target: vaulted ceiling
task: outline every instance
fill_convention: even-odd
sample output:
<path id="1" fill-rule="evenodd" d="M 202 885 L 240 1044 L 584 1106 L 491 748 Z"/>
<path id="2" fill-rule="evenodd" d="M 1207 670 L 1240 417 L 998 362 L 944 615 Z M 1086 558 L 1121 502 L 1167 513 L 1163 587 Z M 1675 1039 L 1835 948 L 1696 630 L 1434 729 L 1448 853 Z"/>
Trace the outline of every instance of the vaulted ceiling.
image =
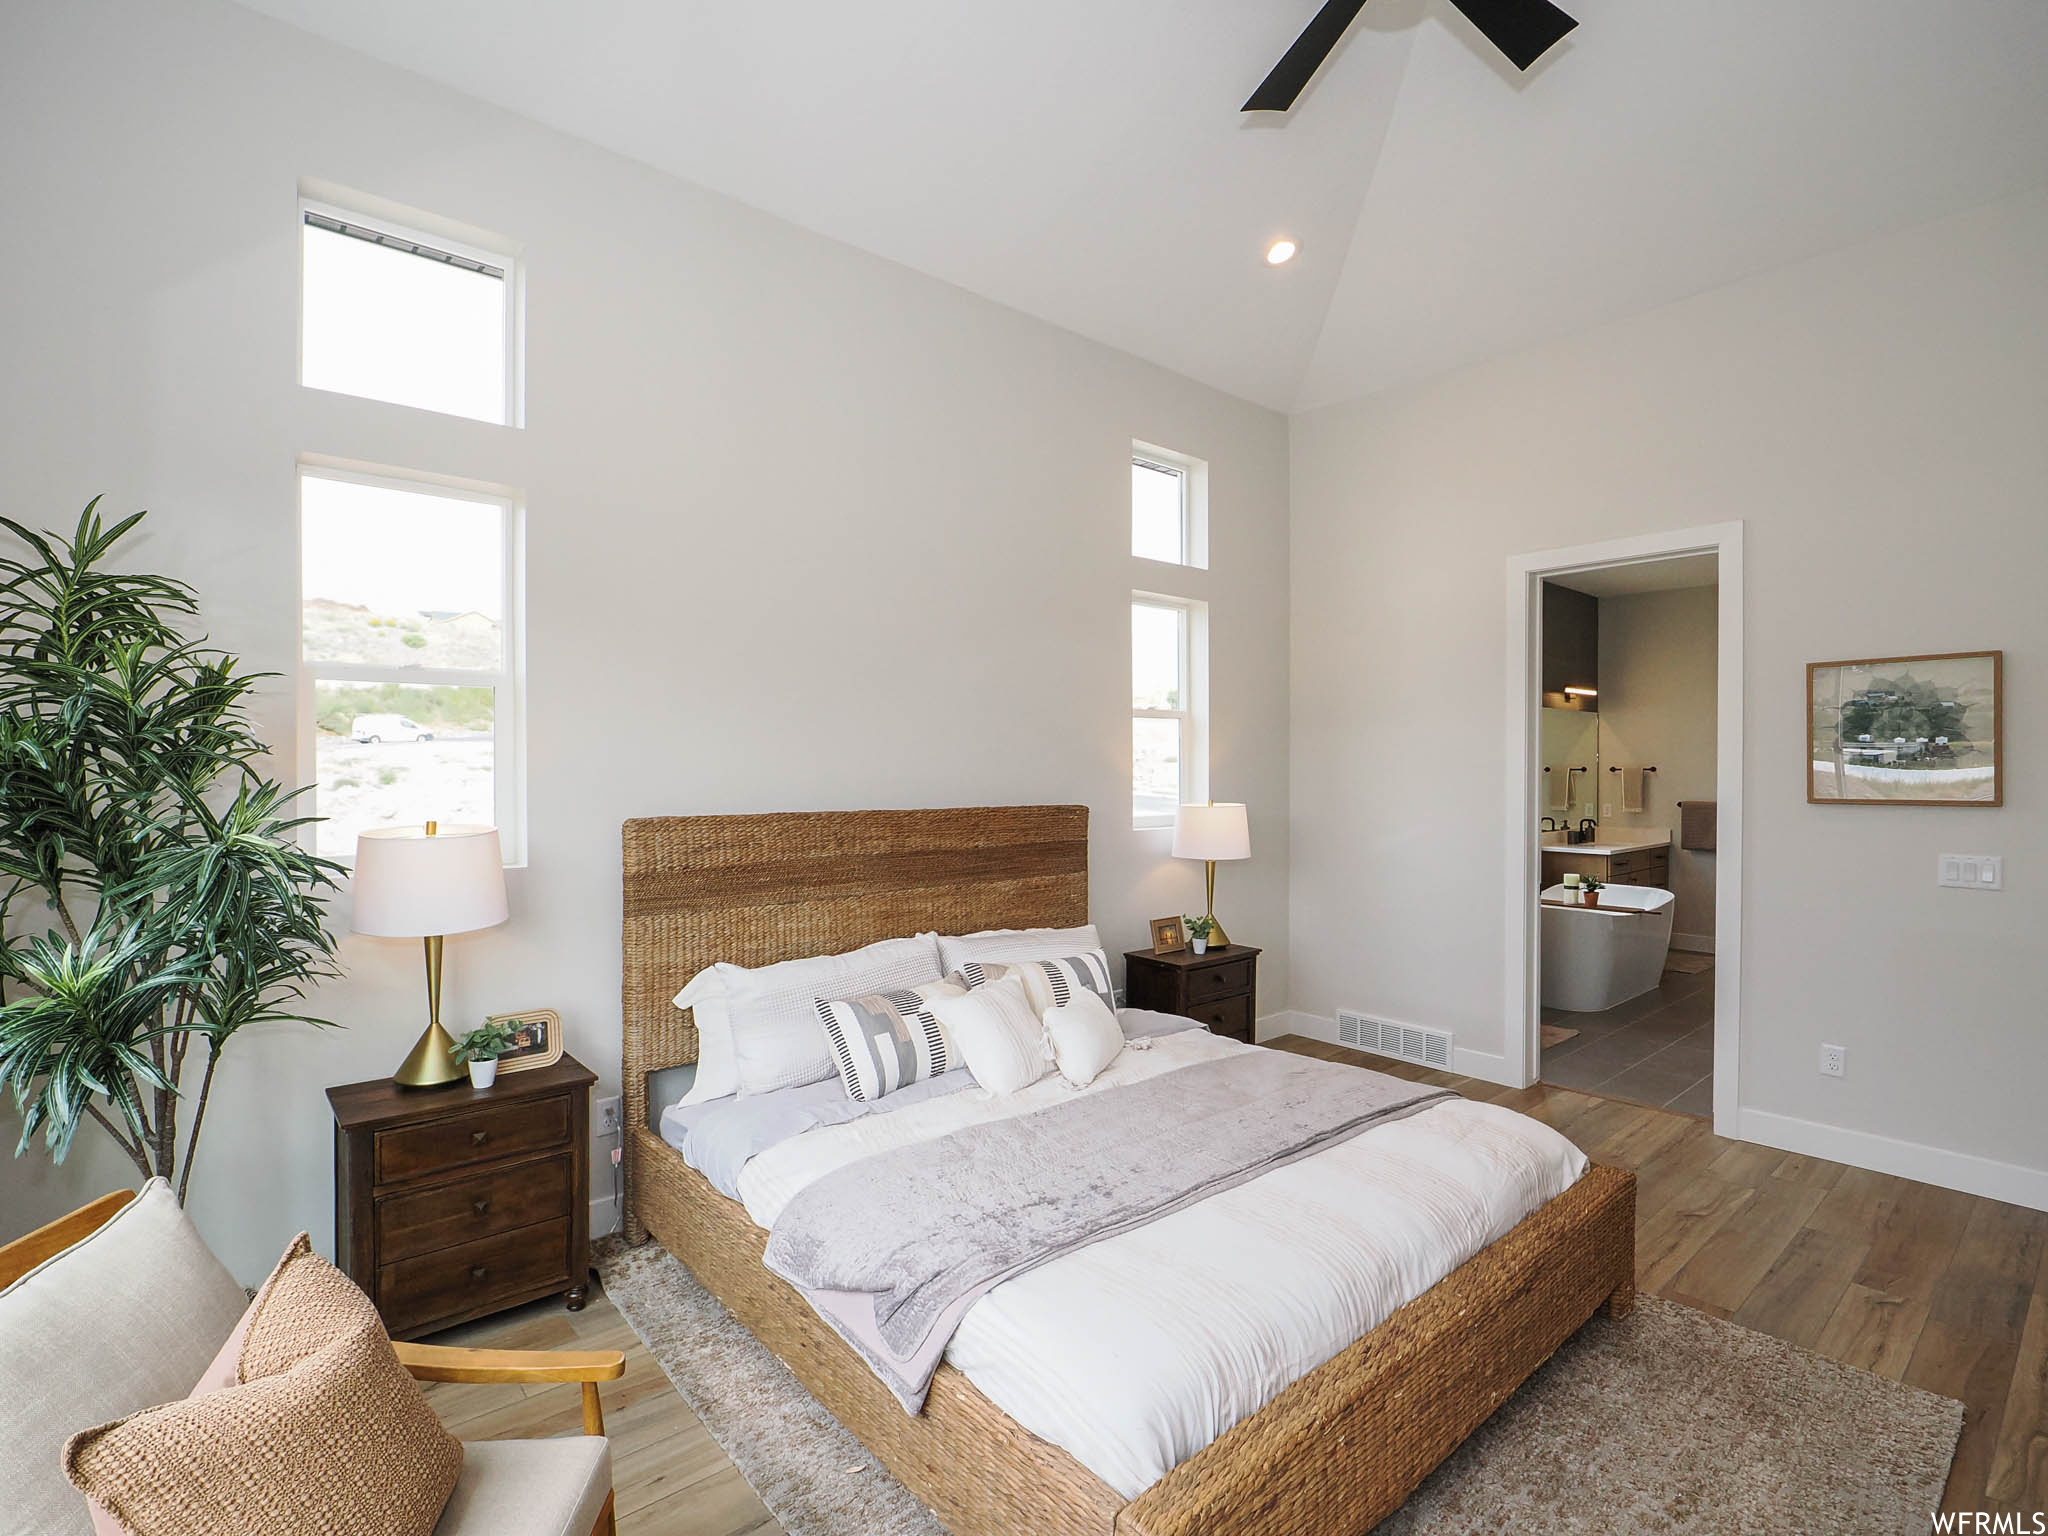
<path id="1" fill-rule="evenodd" d="M 255 9 L 1272 408 L 1302 409 L 1414 380 L 2048 182 L 2048 0 L 1563 0 L 1582 25 L 1522 76 L 1444 0 L 1374 0 L 1288 117 L 1241 116 L 1236 109 L 1318 8 L 1321 0 L 788 0 L 776 5 L 649 0 L 244 0 Z M 1279 234 L 1301 243 L 1294 262 L 1272 269 L 1262 253 Z"/>

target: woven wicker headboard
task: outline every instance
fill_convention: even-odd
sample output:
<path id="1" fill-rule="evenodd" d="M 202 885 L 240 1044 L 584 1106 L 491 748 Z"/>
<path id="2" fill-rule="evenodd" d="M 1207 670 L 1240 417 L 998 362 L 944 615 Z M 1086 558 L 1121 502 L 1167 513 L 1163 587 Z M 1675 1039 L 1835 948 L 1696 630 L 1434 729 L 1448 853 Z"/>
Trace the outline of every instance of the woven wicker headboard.
<path id="1" fill-rule="evenodd" d="M 671 1000 L 694 973 L 719 960 L 753 967 L 802 956 L 834 953 L 917 932 L 965 933 L 987 928 L 1078 925 L 1088 921 L 1086 806 L 1006 806 L 928 810 L 803 813 L 634 819 L 623 824 L 623 1096 L 630 1233 L 638 1234 L 630 1212 L 640 1133 L 646 1129 L 645 1073 L 696 1060 L 695 1024 Z"/>

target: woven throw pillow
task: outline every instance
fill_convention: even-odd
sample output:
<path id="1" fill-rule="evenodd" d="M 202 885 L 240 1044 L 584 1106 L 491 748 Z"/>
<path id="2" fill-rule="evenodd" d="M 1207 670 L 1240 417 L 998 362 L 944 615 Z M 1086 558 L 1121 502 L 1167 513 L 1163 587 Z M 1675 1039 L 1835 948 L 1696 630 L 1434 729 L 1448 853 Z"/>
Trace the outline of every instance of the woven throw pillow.
<path id="1" fill-rule="evenodd" d="M 1077 991 L 1090 991 L 1114 1010 L 1114 994 L 1106 955 L 1100 949 L 1055 959 L 1030 960 L 1006 964 L 971 961 L 962 964 L 958 976 L 970 991 L 1006 975 L 1016 975 L 1023 983 L 1033 1008 L 1042 1014 L 1046 1008 L 1066 1006 Z"/>
<path id="2" fill-rule="evenodd" d="M 945 980 L 840 1000 L 817 999 L 816 1005 L 843 1085 L 850 1100 L 871 1102 L 908 1085 L 943 1074 L 951 1065 L 945 1033 L 929 1006 L 932 999 L 964 995 L 965 988 Z"/>
<path id="3" fill-rule="evenodd" d="M 64 1447 L 64 1469 L 73 1484 L 138 1536 L 431 1536 L 460 1471 L 463 1449 L 437 1420 L 418 1385 L 400 1364 L 370 1300 L 312 1249 L 301 1233 L 251 1306 L 234 1385 L 75 1434 Z"/>

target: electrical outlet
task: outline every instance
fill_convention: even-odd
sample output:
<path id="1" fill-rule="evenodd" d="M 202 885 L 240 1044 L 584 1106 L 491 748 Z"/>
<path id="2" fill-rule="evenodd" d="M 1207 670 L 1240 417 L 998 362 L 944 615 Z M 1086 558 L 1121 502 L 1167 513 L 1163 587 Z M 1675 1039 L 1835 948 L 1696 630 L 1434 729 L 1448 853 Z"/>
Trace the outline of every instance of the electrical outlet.
<path id="1" fill-rule="evenodd" d="M 614 1136 L 620 1133 L 621 1098 L 614 1096 L 596 1100 L 594 1107 L 597 1125 L 597 1133 L 602 1136 Z"/>
<path id="2" fill-rule="evenodd" d="M 1125 988 L 1113 988 L 1113 1006 L 1119 1008 L 1127 1006 L 1125 999 Z"/>
<path id="3" fill-rule="evenodd" d="M 1824 1075 L 1839 1078 L 1844 1077 L 1846 1072 L 1846 1048 L 1840 1045 L 1822 1044 L 1820 1048 L 1819 1070 Z"/>

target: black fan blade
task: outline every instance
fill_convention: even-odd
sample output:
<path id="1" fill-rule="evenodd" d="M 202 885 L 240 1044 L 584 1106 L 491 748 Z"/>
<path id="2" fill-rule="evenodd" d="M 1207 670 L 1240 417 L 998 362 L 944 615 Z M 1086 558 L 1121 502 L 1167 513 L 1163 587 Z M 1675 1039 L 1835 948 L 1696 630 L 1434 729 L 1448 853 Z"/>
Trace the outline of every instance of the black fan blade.
<path id="1" fill-rule="evenodd" d="M 1526 71 L 1538 58 L 1579 24 L 1548 0 L 1450 0 L 1517 68 Z"/>
<path id="2" fill-rule="evenodd" d="M 1286 111 L 1291 107 L 1362 8 L 1366 0 L 1328 0 L 1245 104 L 1240 111 Z"/>

